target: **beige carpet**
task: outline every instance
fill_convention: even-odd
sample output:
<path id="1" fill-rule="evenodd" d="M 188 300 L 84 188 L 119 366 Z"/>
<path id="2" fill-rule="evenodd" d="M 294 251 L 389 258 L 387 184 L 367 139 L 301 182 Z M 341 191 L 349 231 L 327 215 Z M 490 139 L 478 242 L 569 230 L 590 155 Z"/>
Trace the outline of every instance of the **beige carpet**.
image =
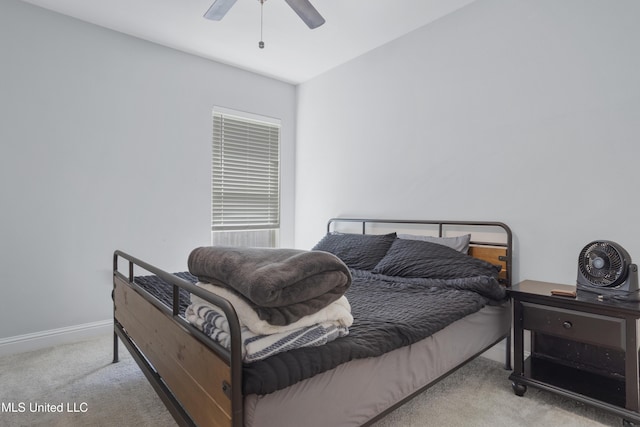
<path id="1" fill-rule="evenodd" d="M 0 358 L 0 426 L 115 426 L 120 427 L 175 426 L 173 420 L 123 345 L 120 345 L 121 363 L 112 364 L 112 335 L 106 335 L 85 342 L 60 346 L 28 353 Z M 621 426 L 621 418 L 530 388 L 524 398 L 515 397 L 511 389 L 508 374 L 499 363 L 480 358 L 475 360 L 375 424 L 376 427 L 422 427 L 426 426 L 473 427 L 553 426 L 574 427 Z M 61 404 L 63 412 L 54 412 Z M 47 412 L 33 412 L 40 408 Z"/>

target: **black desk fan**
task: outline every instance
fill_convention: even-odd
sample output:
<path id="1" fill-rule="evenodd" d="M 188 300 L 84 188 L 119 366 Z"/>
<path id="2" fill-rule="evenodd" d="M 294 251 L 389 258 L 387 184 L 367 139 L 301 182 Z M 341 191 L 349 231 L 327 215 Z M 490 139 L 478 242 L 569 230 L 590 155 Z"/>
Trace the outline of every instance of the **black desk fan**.
<path id="1" fill-rule="evenodd" d="M 620 245 L 611 241 L 601 240 L 592 242 L 585 246 L 580 253 L 578 261 L 577 289 L 592 292 L 622 300 L 631 301 L 640 301 L 640 290 L 638 282 L 638 265 L 632 263 L 629 253 Z"/>

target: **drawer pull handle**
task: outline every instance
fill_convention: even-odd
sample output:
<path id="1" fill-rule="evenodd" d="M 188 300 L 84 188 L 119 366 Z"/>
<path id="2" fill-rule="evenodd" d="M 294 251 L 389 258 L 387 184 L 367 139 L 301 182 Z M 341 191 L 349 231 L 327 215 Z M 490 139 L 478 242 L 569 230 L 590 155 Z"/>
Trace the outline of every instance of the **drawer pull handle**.
<path id="1" fill-rule="evenodd" d="M 564 321 L 563 323 L 563 327 L 566 329 L 568 329 L 572 328 L 572 323 L 569 321 Z"/>

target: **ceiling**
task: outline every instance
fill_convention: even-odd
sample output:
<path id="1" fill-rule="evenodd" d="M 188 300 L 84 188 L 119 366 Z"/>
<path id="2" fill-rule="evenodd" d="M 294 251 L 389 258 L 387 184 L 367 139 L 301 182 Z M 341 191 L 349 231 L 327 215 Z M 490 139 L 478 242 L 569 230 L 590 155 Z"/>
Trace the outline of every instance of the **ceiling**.
<path id="1" fill-rule="evenodd" d="M 263 32 L 264 49 L 259 49 L 260 33 L 260 2 L 256 0 L 238 0 L 222 21 L 211 21 L 202 17 L 214 0 L 22 0 L 29 3 L 107 28 L 169 47 L 296 84 L 306 81 L 332 68 L 440 18 L 476 0 L 310 0 L 326 20 L 325 24 L 313 30 L 309 29 L 283 0 L 269 0 L 264 3 Z"/>

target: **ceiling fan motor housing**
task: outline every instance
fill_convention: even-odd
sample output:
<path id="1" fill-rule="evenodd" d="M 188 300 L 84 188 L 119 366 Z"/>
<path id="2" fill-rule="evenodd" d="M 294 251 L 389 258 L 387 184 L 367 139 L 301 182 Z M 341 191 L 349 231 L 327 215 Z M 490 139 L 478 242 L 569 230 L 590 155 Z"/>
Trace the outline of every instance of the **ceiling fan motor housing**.
<path id="1" fill-rule="evenodd" d="M 620 245 L 614 242 L 605 240 L 592 241 L 581 250 L 578 261 L 577 289 L 585 290 L 626 300 L 640 301 L 640 290 L 638 284 L 638 267 L 632 263 L 629 253 Z"/>

